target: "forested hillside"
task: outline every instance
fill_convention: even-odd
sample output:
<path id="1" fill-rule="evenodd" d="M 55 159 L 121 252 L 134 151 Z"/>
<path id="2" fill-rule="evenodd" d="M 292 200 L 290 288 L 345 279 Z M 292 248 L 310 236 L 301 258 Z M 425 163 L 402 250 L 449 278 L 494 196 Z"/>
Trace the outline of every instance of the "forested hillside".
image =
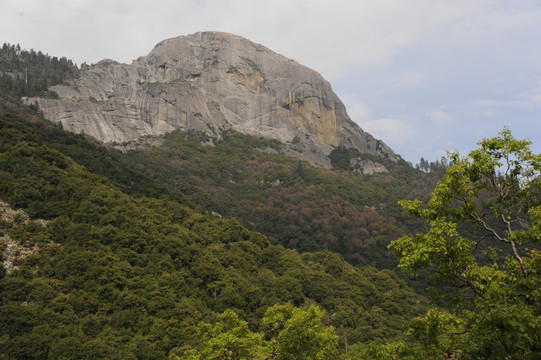
<path id="1" fill-rule="evenodd" d="M 202 334 L 210 323 L 219 325 L 234 314 L 238 325 L 247 326 L 246 333 L 262 334 L 259 350 L 270 356 L 277 348 L 270 345 L 280 339 L 282 356 L 300 349 L 286 347 L 290 325 L 268 326 L 278 318 L 294 321 L 300 316 L 308 316 L 327 346 L 313 351 L 329 354 L 344 353 L 353 346 L 389 339 L 403 340 L 403 327 L 411 317 L 421 314 L 426 307 L 426 300 L 412 291 L 392 270 L 380 271 L 373 267 L 354 267 L 329 250 L 305 253 L 284 249 L 275 239 L 247 229 L 237 221 L 223 217 L 205 214 L 207 193 L 198 197 L 196 185 L 187 189 L 167 184 L 116 150 L 107 149 L 82 136 L 69 133 L 43 119 L 38 109 L 26 108 L 17 99 L 17 91 L 5 88 L 0 100 L 0 210 L 2 214 L 0 258 L 0 354 L 6 358 L 163 358 L 169 356 L 196 356 L 208 353 L 210 345 Z M 233 146 L 253 140 L 232 134 L 229 143 Z M 203 148 L 193 146 L 194 165 L 200 160 L 194 155 Z M 321 250 L 326 247 L 318 245 L 309 250 Z M 282 174 L 290 173 L 285 165 Z M 167 142 L 175 141 L 176 133 Z"/>
<path id="2" fill-rule="evenodd" d="M 24 111 L 16 112 L 1 106 L 0 197 L 3 201 L 2 239 L 1 320 L 0 350 L 10 358 L 162 358 L 170 354 L 201 346 L 197 330 L 199 321 L 215 322 L 218 314 L 228 309 L 234 310 L 254 331 L 261 330 L 261 320 L 267 309 L 275 304 L 290 303 L 295 306 L 317 304 L 328 313 L 322 320 L 326 326 L 334 326 L 341 339 L 336 348 L 344 350 L 346 345 L 402 337 L 402 327 L 408 319 L 421 313 L 426 303 L 391 271 L 379 271 L 372 267 L 356 268 L 328 251 L 301 254 L 271 243 L 264 235 L 247 230 L 236 221 L 201 214 L 164 193 L 161 198 L 129 195 L 102 175 L 93 174 L 60 151 L 48 145 L 49 140 L 58 148 L 77 149 L 90 158 L 93 151 L 99 159 L 106 151 L 80 136 L 65 133 L 37 116 Z M 9 256 L 12 263 L 7 269 L 5 260 Z"/>
<path id="3" fill-rule="evenodd" d="M 78 67 L 65 57 L 60 58 L 48 56 L 40 51 L 37 52 L 33 50 L 22 50 L 19 45 L 12 45 L 4 43 L 0 50 L 0 91 L 4 94 L 17 99 L 23 96 L 34 96 L 57 97 L 58 95 L 53 92 L 48 91 L 48 87 L 62 83 L 66 80 L 75 77 L 78 73 Z"/>
<path id="4" fill-rule="evenodd" d="M 529 151 L 529 142 L 514 139 L 506 128 L 496 139 L 486 139 L 465 159 L 454 153 L 449 161 L 429 163 L 423 159 L 417 168 L 403 162 L 383 164 L 388 171 L 364 175 L 352 159 L 371 161 L 371 157 L 337 147 L 330 156 L 335 169 L 316 168 L 303 161 L 285 156 L 279 142 L 229 132 L 213 138 L 198 132 L 178 132 L 121 146 L 129 152 L 105 147 L 83 135 L 72 134 L 44 119 L 38 108 L 23 106 L 19 96 L 45 91 L 44 85 L 64 81 L 78 72 L 71 62 L 5 44 L 1 56 L 0 124 L 0 359 L 488 359 L 538 359 L 540 354 L 541 313 L 540 307 L 541 157 Z M 431 302 L 408 286 L 398 268 L 410 275 L 430 276 Z M 425 287 L 428 279 L 414 284 Z"/>
<path id="5" fill-rule="evenodd" d="M 129 152 L 129 156 L 101 146 L 83 136 L 69 133 L 43 119 L 38 109 L 22 106 L 19 96 L 45 92 L 46 85 L 60 82 L 77 73 L 71 62 L 5 44 L 2 50 L 2 84 L 0 104 L 0 204 L 2 213 L 0 259 L 1 320 L 0 353 L 7 358 L 160 358 L 185 354 L 205 354 L 209 346 L 201 335 L 206 326 L 224 320 L 222 313 L 234 311 L 237 324 L 247 324 L 249 333 L 265 334 L 260 350 L 268 355 L 277 349 L 264 341 L 283 341 L 287 328 L 267 327 L 273 316 L 311 316 L 312 325 L 320 327 L 320 335 L 328 338 L 327 354 L 344 353 L 353 346 L 391 339 L 403 340 L 403 328 L 409 319 L 424 312 L 426 300 L 411 290 L 393 271 L 353 266 L 326 249 L 341 249 L 352 262 L 377 264 L 390 235 L 400 231 L 370 207 L 359 209 L 340 196 L 329 196 L 333 191 L 355 182 L 343 173 L 316 169 L 303 162 L 259 150 L 276 147 L 276 143 L 232 133 L 213 147 L 203 145 L 204 135 L 175 133 L 166 138 L 162 147 Z M 360 249 L 379 236 L 379 254 L 362 259 Z M 360 197 L 368 203 L 384 204 L 384 195 L 375 193 Z M 342 218 L 341 237 L 326 236 Z M 274 199 L 280 207 L 257 205 L 265 199 Z M 363 231 L 368 232 L 354 245 L 347 244 Z M 278 245 L 283 241 L 289 248 L 312 251 L 302 254 Z M 221 192 L 215 185 L 234 184 Z M 248 230 L 232 217 L 258 230 Z M 351 227 L 349 217 L 355 217 L 356 228 Z M 324 187 L 333 187 L 318 195 Z"/>
<path id="6" fill-rule="evenodd" d="M 327 249 L 340 254 L 351 263 L 375 266 L 381 268 L 395 268 L 396 263 L 386 248 L 390 239 L 397 238 L 402 232 L 416 229 L 413 223 L 406 221 L 398 204 L 399 199 L 426 198 L 434 185 L 437 175 L 416 170 L 404 162 L 396 164 L 391 161 L 384 163 L 391 171 L 366 175 L 353 171 L 316 168 L 303 161 L 280 155 L 281 143 L 231 132 L 218 141 L 200 133 L 178 131 L 165 136 L 162 146 L 130 151 L 120 161 L 130 164 L 143 173 L 175 191 L 180 192 L 193 204 L 210 213 L 214 212 L 226 217 L 235 218 L 248 227 L 268 235 L 284 246 L 302 251 L 314 251 Z M 337 151 L 333 158 L 338 159 L 343 156 L 349 164 L 348 156 Z"/>

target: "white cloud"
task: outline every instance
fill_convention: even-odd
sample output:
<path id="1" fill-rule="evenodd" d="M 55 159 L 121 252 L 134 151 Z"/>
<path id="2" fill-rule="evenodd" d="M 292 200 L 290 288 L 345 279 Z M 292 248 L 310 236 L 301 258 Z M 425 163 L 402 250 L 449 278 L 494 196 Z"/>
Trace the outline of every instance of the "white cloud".
<path id="1" fill-rule="evenodd" d="M 523 1 L 514 4 L 503 1 L 484 1 L 469 1 L 468 6 L 463 2 L 458 2 L 465 6 L 464 10 L 455 17 L 455 21 L 439 28 L 437 36 L 433 38 L 443 47 L 477 46 L 496 45 L 501 44 L 511 37 L 515 36 L 517 31 L 521 31 L 520 35 L 524 36 L 533 29 L 538 27 L 541 14 L 541 10 L 537 1 Z M 537 36 L 534 31 L 530 36 Z"/>
<path id="2" fill-rule="evenodd" d="M 417 130 L 411 126 L 411 124 L 403 119 L 395 118 L 383 118 L 379 119 L 370 120 L 359 122 L 360 127 L 375 137 L 384 141 L 388 145 L 392 147 L 402 146 L 406 144 L 411 143 L 413 138 L 417 135 Z"/>
<path id="3" fill-rule="evenodd" d="M 455 122 L 455 118 L 452 114 L 447 113 L 440 109 L 438 109 L 429 111 L 425 114 L 425 117 L 432 121 L 433 124 L 438 127 L 443 127 L 448 126 L 454 123 Z"/>
<path id="4" fill-rule="evenodd" d="M 286 56 L 291 57 L 317 70 L 330 79 L 348 74 L 352 66 L 360 68 L 386 66 L 402 51 L 430 38 L 445 42 L 455 34 L 468 32 L 473 28 L 475 34 L 488 32 L 479 30 L 484 23 L 491 30 L 520 24 L 519 15 L 505 22 L 504 11 L 494 10 L 485 14 L 490 1 L 448 1 L 416 0 L 365 2 L 346 0 L 299 0 L 292 2 L 288 0 L 228 0 L 183 0 L 179 1 L 157 0 L 150 2 L 139 0 L 126 1 L 68 0 L 31 1 L 3 0 L 0 18 L 0 32 L 8 37 L 5 41 L 28 42 L 27 47 L 51 47 L 43 50 L 53 53 L 62 52 L 79 61 L 96 62 L 106 57 L 125 62 L 148 53 L 155 44 L 165 38 L 206 30 L 217 30 L 235 33 L 261 43 Z M 485 19 L 480 26 L 475 22 L 478 18 Z M 19 18 L 12 16 L 21 13 L 25 15 Z"/>
<path id="5" fill-rule="evenodd" d="M 364 121 L 368 121 L 372 120 L 373 109 L 368 105 L 358 98 L 360 97 L 350 94 L 341 94 L 340 97 L 346 108 L 348 114 L 351 120 L 360 124 Z"/>
<path id="6" fill-rule="evenodd" d="M 341 94 L 340 97 L 346 107 L 349 117 L 361 127 L 365 131 L 369 133 L 378 139 L 382 140 L 388 145 L 392 147 L 397 147 L 408 144 L 417 133 L 411 123 L 403 119 L 397 118 L 374 118 L 373 110 L 369 105 L 364 102 L 357 96 L 350 94 Z"/>
<path id="7" fill-rule="evenodd" d="M 473 103 L 473 106 L 495 111 L 499 108 L 509 108 L 532 109 L 541 108 L 541 82 L 538 83 L 525 90 L 518 93 L 509 95 L 509 97 L 505 99 L 484 99 L 478 100 Z"/>
<path id="8" fill-rule="evenodd" d="M 409 88 L 416 87 L 422 84 L 425 79 L 425 75 L 422 73 L 415 71 L 408 71 L 400 76 L 397 80 L 396 84 L 399 86 L 404 86 Z"/>
<path id="9" fill-rule="evenodd" d="M 530 79 L 541 80 L 541 44 L 538 37 L 541 32 L 541 4 L 536 0 L 507 1 L 503 0 L 392 0 L 370 1 L 344 0 L 153 0 L 0 0 L 0 42 L 20 43 L 23 48 L 32 48 L 57 56 L 65 56 L 77 62 L 94 63 L 104 58 L 127 62 L 148 53 L 160 40 L 206 30 L 225 31 L 243 36 L 320 72 L 334 86 L 350 96 L 341 96 L 351 118 L 367 131 L 404 153 L 414 145 L 403 144 L 403 139 L 428 146 L 427 139 L 436 139 L 443 131 L 450 148 L 460 148 L 465 129 L 482 128 L 477 135 L 484 136 L 487 126 L 477 126 L 479 122 L 514 116 L 514 111 L 520 108 L 522 117 L 537 118 L 541 107 L 541 83 L 532 84 Z M 427 157 L 431 154 L 411 154 L 412 158 Z"/>

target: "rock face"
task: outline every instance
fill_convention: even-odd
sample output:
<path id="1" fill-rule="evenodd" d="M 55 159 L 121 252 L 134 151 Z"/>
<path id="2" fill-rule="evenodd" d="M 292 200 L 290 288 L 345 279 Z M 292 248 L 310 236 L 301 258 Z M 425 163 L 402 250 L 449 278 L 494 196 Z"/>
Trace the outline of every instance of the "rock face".
<path id="1" fill-rule="evenodd" d="M 345 107 L 332 90 L 330 84 L 316 72 L 292 60 L 275 53 L 263 46 L 231 34 L 214 32 L 202 32 L 187 36 L 182 36 L 162 41 L 146 56 L 136 60 L 130 65 L 104 60 L 83 71 L 80 77 L 67 85 L 51 87 L 61 99 L 26 98 L 26 103 L 37 103 L 49 120 L 63 124 L 63 129 L 78 133 L 83 132 L 105 143 L 121 143 L 135 141 L 144 135 L 159 135 L 178 129 L 203 131 L 218 137 L 225 130 L 232 129 L 242 133 L 274 139 L 286 144 L 290 154 L 309 161 L 313 164 L 330 167 L 328 155 L 336 146 L 354 147 L 365 153 L 377 155 L 396 161 L 400 158 L 387 146 L 366 133 L 348 117 Z"/>

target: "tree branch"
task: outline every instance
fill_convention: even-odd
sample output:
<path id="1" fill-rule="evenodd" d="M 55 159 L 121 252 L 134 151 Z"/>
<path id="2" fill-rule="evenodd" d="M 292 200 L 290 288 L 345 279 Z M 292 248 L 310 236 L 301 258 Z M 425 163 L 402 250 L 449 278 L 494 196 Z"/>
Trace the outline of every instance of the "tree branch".
<path id="1" fill-rule="evenodd" d="M 510 240 L 508 240 L 511 245 L 512 250 L 515 258 L 518 262 L 521 268 L 524 277 L 528 277 L 528 271 L 526 266 L 517 249 L 514 241 Z M 512 235 L 512 230 L 511 225 L 512 221 L 506 220 L 504 215 L 502 212 L 501 217 L 502 221 L 507 225 L 508 233 Z"/>

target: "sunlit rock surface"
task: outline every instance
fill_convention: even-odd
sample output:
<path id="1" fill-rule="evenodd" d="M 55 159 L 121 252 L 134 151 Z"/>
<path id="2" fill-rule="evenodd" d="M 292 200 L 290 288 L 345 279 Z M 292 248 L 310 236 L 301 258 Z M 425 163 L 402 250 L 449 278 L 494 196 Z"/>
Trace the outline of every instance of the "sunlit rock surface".
<path id="1" fill-rule="evenodd" d="M 330 84 L 316 72 L 263 46 L 231 34 L 215 32 L 202 32 L 187 36 L 182 36 L 162 41 L 147 55 L 136 60 L 130 65 L 104 60 L 83 71 L 79 78 L 69 84 L 51 88 L 61 99 L 26 98 L 27 103 L 37 103 L 47 118 L 62 125 L 65 130 L 89 135 L 105 143 L 123 143 L 137 140 L 144 135 L 160 135 L 177 129 L 202 131 L 218 137 L 224 130 L 233 129 L 239 132 L 274 139 L 286 144 L 290 154 L 320 166 L 331 167 L 327 156 L 336 146 L 355 147 L 362 152 L 396 160 L 400 158 L 386 145 L 375 139 L 350 120 L 343 104 L 332 90 Z"/>

